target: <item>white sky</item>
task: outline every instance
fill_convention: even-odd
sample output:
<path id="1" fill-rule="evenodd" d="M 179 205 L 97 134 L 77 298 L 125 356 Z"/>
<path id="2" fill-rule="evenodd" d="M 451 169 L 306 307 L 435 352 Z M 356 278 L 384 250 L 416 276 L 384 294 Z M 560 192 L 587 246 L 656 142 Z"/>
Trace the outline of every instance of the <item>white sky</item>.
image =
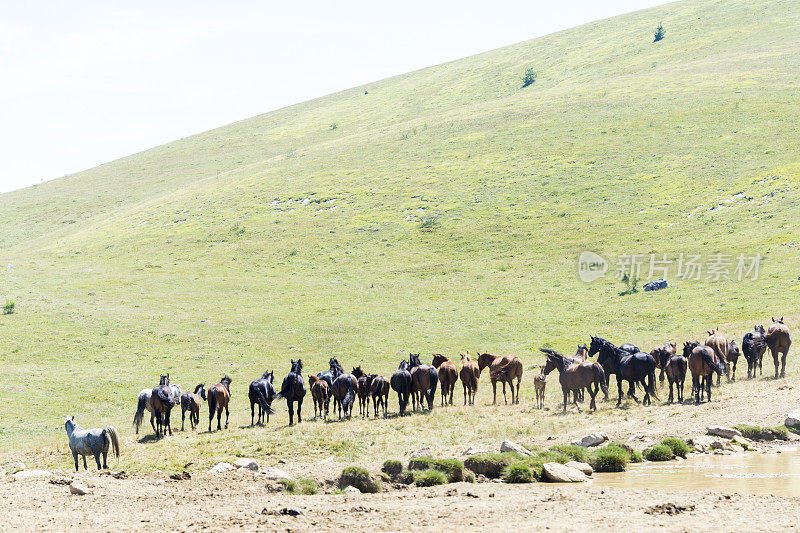
<path id="1" fill-rule="evenodd" d="M 625 0 L 431 1 L 405 0 L 389 4 L 383 0 L 283 2 L 138 1 L 20 2 L 2 1 L 0 7 L 0 193 L 88 168 L 148 148 L 287 105 L 379 79 L 504 46 L 592 21 L 664 3 L 660 0 Z"/>

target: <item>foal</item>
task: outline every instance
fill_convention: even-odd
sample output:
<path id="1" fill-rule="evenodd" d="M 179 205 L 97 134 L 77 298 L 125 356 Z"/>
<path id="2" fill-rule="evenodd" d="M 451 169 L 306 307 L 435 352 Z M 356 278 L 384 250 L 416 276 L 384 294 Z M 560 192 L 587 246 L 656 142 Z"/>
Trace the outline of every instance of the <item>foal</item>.
<path id="1" fill-rule="evenodd" d="M 437 375 L 441 386 L 442 406 L 448 403 L 448 395 L 449 397 L 449 405 L 453 405 L 453 394 L 456 382 L 458 378 L 456 365 L 445 356 L 440 354 L 433 354 L 432 365 L 437 368 Z"/>
<path id="2" fill-rule="evenodd" d="M 317 376 L 318 375 L 309 374 L 309 384 L 315 412 L 315 418 L 318 416 L 322 416 L 327 419 L 329 408 L 329 387 L 327 381 Z"/>
<path id="3" fill-rule="evenodd" d="M 463 385 L 464 397 L 464 406 L 469 401 L 470 406 L 474 404 L 475 395 L 477 391 L 480 372 L 477 362 L 471 360 L 467 352 L 460 354 L 461 360 L 459 367 L 459 377 Z"/>
<path id="4" fill-rule="evenodd" d="M 185 417 L 186 411 L 189 411 L 191 429 L 194 430 L 197 425 L 199 425 L 199 414 L 201 402 L 206 400 L 206 391 L 203 383 L 196 385 L 193 393 L 186 392 L 182 394 L 180 401 L 182 414 L 182 420 L 181 431 L 184 431 Z"/>
<path id="5" fill-rule="evenodd" d="M 545 365 L 540 365 L 540 374 L 534 377 L 534 384 L 537 406 L 538 409 L 542 409 L 544 405 L 545 392 L 546 384 L 546 376 L 544 373 Z"/>

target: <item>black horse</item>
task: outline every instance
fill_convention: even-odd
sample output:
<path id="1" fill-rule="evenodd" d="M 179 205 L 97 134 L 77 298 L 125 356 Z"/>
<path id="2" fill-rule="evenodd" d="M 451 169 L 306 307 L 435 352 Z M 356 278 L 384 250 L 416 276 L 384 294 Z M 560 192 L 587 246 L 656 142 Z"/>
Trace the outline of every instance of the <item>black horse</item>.
<path id="1" fill-rule="evenodd" d="M 289 415 L 289 425 L 293 425 L 294 407 L 294 402 L 297 402 L 297 413 L 298 423 L 301 423 L 301 410 L 303 399 L 306 393 L 306 387 L 302 375 L 302 362 L 300 358 L 297 361 L 291 360 L 291 372 L 284 378 L 281 390 L 276 399 L 286 398 Z"/>
<path id="2" fill-rule="evenodd" d="M 176 400 L 170 388 L 169 374 L 160 376 L 160 382 L 158 386 L 152 389 L 152 404 L 156 419 L 156 436 L 158 437 L 166 435 L 167 430 L 172 437 L 170 418 L 172 408 L 176 406 Z"/>
<path id="3" fill-rule="evenodd" d="M 269 415 L 275 413 L 271 406 L 271 402 L 275 399 L 276 393 L 273 383 L 274 377 L 274 371 L 267 372 L 265 371 L 261 378 L 251 382 L 249 388 L 249 398 L 251 405 L 251 425 L 254 425 L 255 411 L 255 407 L 257 404 L 259 409 L 257 423 L 261 425 L 264 421 L 264 415 L 266 415 L 266 423 L 269 423 Z"/>
<path id="4" fill-rule="evenodd" d="M 399 409 L 400 415 L 404 415 L 408 403 L 411 390 L 412 379 L 408 367 L 408 361 L 402 360 L 399 365 L 398 370 L 394 372 L 390 379 L 391 388 L 397 393 L 399 402 Z"/>
<path id="5" fill-rule="evenodd" d="M 659 400 L 655 389 L 655 372 L 656 364 L 652 355 L 643 352 L 633 353 L 619 348 L 602 338 L 592 336 L 589 355 L 599 354 L 597 360 L 603 367 L 616 375 L 618 388 L 618 398 L 617 407 L 622 403 L 622 380 L 629 381 L 628 396 L 639 402 L 634 393 L 636 383 L 642 384 L 645 395 L 642 401 L 643 405 L 651 404 L 650 395 Z"/>
<path id="6" fill-rule="evenodd" d="M 754 326 L 754 331 L 746 333 L 743 338 L 742 345 L 742 352 L 748 364 L 748 378 L 755 377 L 757 366 L 761 375 L 762 358 L 767 348 L 764 326 Z"/>
<path id="7" fill-rule="evenodd" d="M 344 374 L 344 370 L 338 362 L 336 358 L 331 358 L 329 361 L 329 370 L 317 373 L 317 377 L 327 382 L 328 386 L 327 401 L 330 401 L 333 389 L 333 383 L 338 376 Z"/>

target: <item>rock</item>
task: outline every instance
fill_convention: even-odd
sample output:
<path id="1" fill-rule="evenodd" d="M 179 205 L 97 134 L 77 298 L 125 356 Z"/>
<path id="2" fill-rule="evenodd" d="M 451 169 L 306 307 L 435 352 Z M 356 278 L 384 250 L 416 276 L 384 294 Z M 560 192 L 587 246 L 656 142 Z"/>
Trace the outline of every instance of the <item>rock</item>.
<path id="1" fill-rule="evenodd" d="M 468 456 L 482 454 L 487 453 L 491 453 L 491 450 L 487 449 L 485 449 L 475 448 L 471 446 L 467 448 L 462 452 L 461 456 Z"/>
<path id="2" fill-rule="evenodd" d="M 51 472 L 47 470 L 35 469 L 28 469 L 16 472 L 13 476 L 15 480 L 19 481 L 19 480 L 51 476 Z"/>
<path id="3" fill-rule="evenodd" d="M 225 462 L 220 462 L 213 467 L 208 470 L 208 473 L 221 473 L 229 471 L 234 470 L 234 466 L 232 464 Z"/>
<path id="4" fill-rule="evenodd" d="M 357 488 L 349 485 L 343 489 L 343 493 L 347 495 L 358 495 L 362 494 L 360 490 Z"/>
<path id="5" fill-rule="evenodd" d="M 12 475 L 18 472 L 26 469 L 26 465 L 21 462 L 9 462 L 11 463 L 6 463 L 0 466 L 0 470 L 10 475 Z"/>
<path id="6" fill-rule="evenodd" d="M 731 439 L 735 436 L 742 436 L 741 432 L 733 428 L 722 426 L 707 426 L 707 434 L 721 437 Z"/>
<path id="7" fill-rule="evenodd" d="M 525 456 L 532 456 L 531 452 L 521 445 L 512 441 L 508 440 L 504 440 L 501 444 L 500 449 L 501 452 L 515 452 Z"/>
<path id="8" fill-rule="evenodd" d="M 660 278 L 644 284 L 642 289 L 645 291 L 653 291 L 663 289 L 668 287 L 668 284 L 666 280 L 662 278 Z"/>
<path id="9" fill-rule="evenodd" d="M 296 516 L 302 515 L 303 513 L 301 510 L 293 508 L 283 508 L 277 513 L 281 515 Z"/>
<path id="10" fill-rule="evenodd" d="M 594 432 L 570 443 L 573 445 L 584 447 L 589 447 L 596 446 L 610 439 L 609 438 L 608 435 L 602 432 Z"/>
<path id="11" fill-rule="evenodd" d="M 581 470 L 557 463 L 552 462 L 543 464 L 543 473 L 548 482 L 579 482 L 586 481 L 586 476 Z"/>
<path id="12" fill-rule="evenodd" d="M 255 460 L 247 458 L 238 458 L 233 464 L 234 467 L 238 469 L 242 468 L 257 471 L 259 470 L 259 465 Z"/>
<path id="13" fill-rule="evenodd" d="M 82 496 L 91 493 L 87 486 L 82 483 L 73 481 L 69 486 L 70 493 L 76 495 Z"/>
<path id="14" fill-rule="evenodd" d="M 707 435 L 703 435 L 692 438 L 686 441 L 694 447 L 696 451 L 703 453 L 709 453 L 715 449 L 719 450 L 723 449 L 726 443 L 721 440 L 720 438 Z"/>
<path id="15" fill-rule="evenodd" d="M 789 412 L 784 422 L 787 427 L 800 426 L 800 409 L 796 409 L 790 412 Z"/>
<path id="16" fill-rule="evenodd" d="M 415 459 L 413 458 L 428 457 L 432 457 L 432 451 L 430 447 L 423 447 L 411 453 L 410 458 Z"/>
<path id="17" fill-rule="evenodd" d="M 570 461 L 566 463 L 565 462 L 565 466 L 577 469 L 584 473 L 585 475 L 590 476 L 593 474 L 593 468 L 589 464 L 581 462 L 575 461 Z"/>
<path id="18" fill-rule="evenodd" d="M 293 479 L 293 476 L 291 474 L 284 470 L 276 468 L 266 468 L 261 471 L 261 475 L 263 475 L 266 479 L 273 480 L 289 479 Z"/>

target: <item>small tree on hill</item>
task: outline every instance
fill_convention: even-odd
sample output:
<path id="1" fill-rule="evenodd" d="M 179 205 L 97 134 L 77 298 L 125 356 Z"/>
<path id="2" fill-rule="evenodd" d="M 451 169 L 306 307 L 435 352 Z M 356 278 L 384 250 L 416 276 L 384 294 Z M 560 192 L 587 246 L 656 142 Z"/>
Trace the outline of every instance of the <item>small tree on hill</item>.
<path id="1" fill-rule="evenodd" d="M 666 32 L 662 24 L 660 23 L 657 28 L 654 34 L 654 41 L 652 42 L 657 42 L 661 40 L 665 37 Z"/>
<path id="2" fill-rule="evenodd" d="M 523 83 L 522 88 L 527 87 L 532 84 L 536 81 L 537 75 L 533 68 L 528 68 L 525 73 L 525 74 L 522 78 Z"/>

